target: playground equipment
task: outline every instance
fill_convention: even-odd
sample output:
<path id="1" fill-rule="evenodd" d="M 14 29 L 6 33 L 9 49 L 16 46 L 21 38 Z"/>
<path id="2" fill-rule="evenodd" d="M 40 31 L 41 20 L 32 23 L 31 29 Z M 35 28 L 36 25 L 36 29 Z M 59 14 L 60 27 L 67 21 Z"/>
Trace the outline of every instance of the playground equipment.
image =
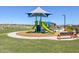
<path id="1" fill-rule="evenodd" d="M 54 32 L 52 31 L 48 28 L 46 23 L 44 22 L 42 22 L 42 25 L 43 29 L 51 33 Z"/>
<path id="2" fill-rule="evenodd" d="M 50 14 L 50 13 L 44 10 L 39 7 L 34 10 L 28 13 L 27 13 L 29 17 L 35 17 L 36 18 L 35 22 L 35 24 L 32 29 L 35 29 L 35 32 L 40 33 L 48 31 L 48 32 L 52 33 L 53 31 L 48 28 L 48 26 L 45 21 L 42 21 L 42 17 L 47 17 L 52 14 Z M 37 18 L 40 17 L 40 21 L 39 22 Z"/>

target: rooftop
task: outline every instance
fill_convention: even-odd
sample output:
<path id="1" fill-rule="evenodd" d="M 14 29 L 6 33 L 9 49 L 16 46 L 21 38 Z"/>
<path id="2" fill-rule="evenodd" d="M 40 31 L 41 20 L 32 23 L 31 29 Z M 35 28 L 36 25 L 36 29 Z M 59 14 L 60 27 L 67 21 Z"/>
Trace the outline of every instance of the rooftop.
<path id="1" fill-rule="evenodd" d="M 51 14 L 50 13 L 46 11 L 39 7 L 36 8 L 36 9 L 32 11 L 27 13 L 28 15 L 29 16 L 31 17 L 36 16 L 40 16 L 47 17 Z"/>

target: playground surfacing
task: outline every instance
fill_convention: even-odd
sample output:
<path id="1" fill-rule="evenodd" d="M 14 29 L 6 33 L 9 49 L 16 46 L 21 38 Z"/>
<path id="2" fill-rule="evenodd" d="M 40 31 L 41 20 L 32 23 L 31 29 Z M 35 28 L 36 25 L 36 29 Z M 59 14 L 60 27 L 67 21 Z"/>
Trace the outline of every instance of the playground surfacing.
<path id="1" fill-rule="evenodd" d="M 56 40 L 74 40 L 79 39 L 79 37 L 77 38 L 70 38 L 70 36 L 60 36 L 63 38 L 61 39 L 62 38 L 58 39 L 57 36 L 55 36 L 49 33 L 30 33 L 22 31 L 18 31 L 20 32 L 14 32 L 6 34 L 10 37 L 22 39 L 43 39 Z M 79 35 L 78 34 L 78 36 L 79 36 Z M 65 37 L 67 38 L 64 38 Z"/>
<path id="2" fill-rule="evenodd" d="M 34 33 L 22 32 L 17 32 L 19 33 L 15 33 L 18 35 L 31 37 L 52 37 L 54 35 L 50 33 Z"/>

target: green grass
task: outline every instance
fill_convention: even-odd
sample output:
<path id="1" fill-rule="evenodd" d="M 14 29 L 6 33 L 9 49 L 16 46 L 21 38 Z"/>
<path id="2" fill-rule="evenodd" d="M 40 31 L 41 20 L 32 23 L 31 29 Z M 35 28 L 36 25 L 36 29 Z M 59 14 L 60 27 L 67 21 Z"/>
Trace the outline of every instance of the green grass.
<path id="1" fill-rule="evenodd" d="M 11 53 L 27 53 L 25 52 L 30 53 L 53 53 L 51 52 L 55 53 L 59 53 L 63 52 L 61 53 L 65 52 L 70 53 L 68 52 L 74 53 L 72 52 L 78 53 L 79 51 L 79 40 L 65 41 L 61 41 L 47 40 L 46 39 L 40 40 L 33 40 L 25 39 L 27 40 L 23 39 L 17 39 L 9 37 L 6 35 L 9 31 L 10 32 L 22 30 L 28 30 L 23 28 L 21 29 L 20 29 L 16 27 L 13 29 L 12 30 L 10 26 L 6 31 L 5 29 L 0 31 L 1 35 L 0 33 L 0 52 L 6 53 L 4 52 Z"/>

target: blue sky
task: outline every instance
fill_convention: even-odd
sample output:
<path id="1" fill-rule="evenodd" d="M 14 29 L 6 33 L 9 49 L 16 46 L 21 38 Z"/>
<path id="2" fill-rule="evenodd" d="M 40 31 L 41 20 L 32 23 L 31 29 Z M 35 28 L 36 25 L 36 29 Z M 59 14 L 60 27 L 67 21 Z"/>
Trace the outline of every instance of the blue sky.
<path id="1" fill-rule="evenodd" d="M 0 6 L 0 24 L 34 24 L 35 18 L 33 17 L 31 18 L 26 15 L 28 14 L 24 14 L 31 11 L 35 9 L 36 8 L 38 7 L 36 6 Z M 43 18 L 43 20 L 49 22 L 53 22 L 59 25 L 63 24 L 63 20 L 64 22 L 63 17 L 62 15 L 65 14 L 66 16 L 66 24 L 79 24 L 79 7 L 77 6 L 71 6 L 73 7 L 69 6 L 41 6 L 41 8 L 53 14 L 51 15 L 47 18 Z"/>

